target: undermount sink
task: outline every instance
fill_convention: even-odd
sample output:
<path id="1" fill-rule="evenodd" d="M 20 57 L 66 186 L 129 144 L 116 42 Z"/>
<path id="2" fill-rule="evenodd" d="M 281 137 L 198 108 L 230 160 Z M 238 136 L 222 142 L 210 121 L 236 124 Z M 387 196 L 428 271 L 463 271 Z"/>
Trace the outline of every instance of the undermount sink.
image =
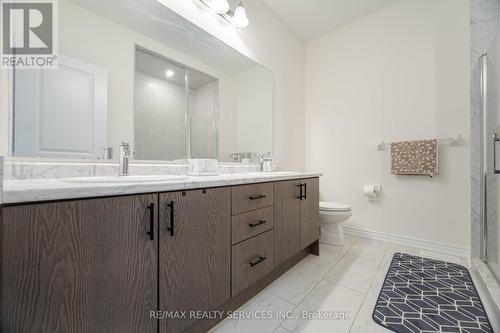
<path id="1" fill-rule="evenodd" d="M 61 179 L 62 182 L 69 183 L 95 184 L 96 183 L 153 183 L 174 181 L 183 180 L 188 178 L 187 176 L 179 175 L 146 175 L 144 176 L 120 176 L 98 177 L 80 177 Z"/>

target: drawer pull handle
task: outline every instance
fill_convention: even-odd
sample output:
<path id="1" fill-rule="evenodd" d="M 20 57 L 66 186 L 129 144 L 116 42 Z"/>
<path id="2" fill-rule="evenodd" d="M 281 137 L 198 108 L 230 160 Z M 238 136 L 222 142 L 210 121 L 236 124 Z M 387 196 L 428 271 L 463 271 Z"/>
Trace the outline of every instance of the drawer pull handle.
<path id="1" fill-rule="evenodd" d="M 259 264 L 267 259 L 267 258 L 262 256 L 258 256 L 258 257 L 252 259 L 247 263 L 249 263 L 251 267 L 253 267 Z"/>
<path id="2" fill-rule="evenodd" d="M 249 226 L 252 228 L 254 228 L 260 225 L 267 223 L 267 221 L 263 220 L 259 220 L 258 222 L 254 223 L 249 223 Z"/>
<path id="3" fill-rule="evenodd" d="M 249 199 L 251 200 L 255 200 L 262 199 L 268 197 L 265 195 L 257 195 L 253 196 L 250 196 Z"/>

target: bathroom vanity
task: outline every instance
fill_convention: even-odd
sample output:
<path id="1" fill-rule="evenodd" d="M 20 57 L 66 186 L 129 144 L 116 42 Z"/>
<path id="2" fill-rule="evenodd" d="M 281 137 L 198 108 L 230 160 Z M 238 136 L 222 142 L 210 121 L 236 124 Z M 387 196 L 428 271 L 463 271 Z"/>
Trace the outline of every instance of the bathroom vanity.
<path id="1" fill-rule="evenodd" d="M 19 190 L 22 186 L 7 185 L 5 198 L 8 203 L 1 208 L 1 283 L 0 332 L 157 332 L 206 331 L 224 318 L 213 311 L 228 311 L 236 309 L 309 253 L 318 254 L 319 174 L 289 174 L 277 176 L 218 177 L 201 181 L 189 179 L 161 183 L 137 184 L 133 188 L 122 185 L 92 185 L 96 192 L 101 188 L 112 189 L 123 194 L 106 197 L 90 197 L 90 192 L 81 192 L 86 185 L 56 181 L 44 185 L 47 197 L 41 201 L 33 196 L 37 186 L 32 184 L 32 192 Z M 155 189 L 147 193 L 147 187 Z"/>
<path id="2" fill-rule="evenodd" d="M 107 1 L 68 0 L 58 2 L 58 69 L 14 70 L 8 84 L 10 131 L 0 131 L 0 141 L 9 146 L 0 219 L 1 236 L 0 269 L 0 332 L 204 332 L 223 319 L 219 311 L 235 310 L 309 253 L 318 254 L 319 174 L 260 172 L 272 169 L 274 102 L 274 76 L 272 72 L 213 36 L 156 0 L 132 1 L 111 0 Z M 193 159 L 218 160 L 218 176 L 189 177 L 188 161 Z"/>

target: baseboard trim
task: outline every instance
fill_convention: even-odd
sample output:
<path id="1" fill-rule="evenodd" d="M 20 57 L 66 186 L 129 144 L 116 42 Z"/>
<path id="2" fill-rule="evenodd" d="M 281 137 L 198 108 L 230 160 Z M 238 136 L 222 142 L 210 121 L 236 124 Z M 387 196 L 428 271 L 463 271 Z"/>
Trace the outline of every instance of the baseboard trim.
<path id="1" fill-rule="evenodd" d="M 466 258 L 469 263 L 470 261 L 470 248 L 464 248 L 452 245 L 446 244 L 399 235 L 371 230 L 352 226 L 344 226 L 343 229 L 345 234 L 353 236 L 383 241 L 401 245 L 424 249 L 448 255 Z"/>

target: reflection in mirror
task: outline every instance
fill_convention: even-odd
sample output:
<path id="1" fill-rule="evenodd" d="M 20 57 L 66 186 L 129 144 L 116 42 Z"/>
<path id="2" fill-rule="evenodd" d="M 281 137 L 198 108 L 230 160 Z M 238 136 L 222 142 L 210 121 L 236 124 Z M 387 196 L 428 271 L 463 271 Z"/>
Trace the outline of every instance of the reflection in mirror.
<path id="1" fill-rule="evenodd" d="M 235 162 L 254 163 L 258 162 L 259 153 L 272 152 L 272 117 L 273 95 L 273 81 L 272 76 L 269 71 L 260 66 L 255 65 L 233 74 L 229 77 L 229 83 L 231 87 L 229 99 L 231 104 L 227 116 L 231 118 L 231 127 L 233 132 L 232 139 L 226 142 L 231 146 L 229 147 L 231 160 Z"/>
<path id="2" fill-rule="evenodd" d="M 12 145 L 14 153 L 19 156 L 59 158 L 67 157 L 92 158 L 99 158 L 103 156 L 107 138 L 107 70 L 98 66 L 86 63 L 78 59 L 60 56 L 58 69 L 16 70 L 13 75 L 13 101 L 15 116 Z"/>
<path id="3" fill-rule="evenodd" d="M 184 161 L 188 158 L 216 158 L 222 162 L 258 162 L 259 154 L 272 152 L 273 74 L 252 60 L 233 49 L 155 0 L 66 0 L 59 2 L 59 68 L 48 70 L 15 70 L 11 81 L 13 129 L 10 134 L 11 151 L 14 156 L 35 158 L 116 159 L 121 141 L 130 143 L 135 161 Z"/>
<path id="4" fill-rule="evenodd" d="M 218 79 L 196 70 L 187 68 L 183 65 L 171 60 L 165 59 L 146 50 L 138 48 L 136 52 L 135 95 L 135 158 L 142 160 L 181 160 L 187 158 L 217 158 L 215 137 L 218 102 Z"/>
<path id="5" fill-rule="evenodd" d="M 135 158 L 143 160 L 177 160 L 186 158 L 186 128 L 185 124 L 186 108 L 186 80 L 187 70 L 141 51 L 137 50 L 136 55 L 134 122 Z"/>

